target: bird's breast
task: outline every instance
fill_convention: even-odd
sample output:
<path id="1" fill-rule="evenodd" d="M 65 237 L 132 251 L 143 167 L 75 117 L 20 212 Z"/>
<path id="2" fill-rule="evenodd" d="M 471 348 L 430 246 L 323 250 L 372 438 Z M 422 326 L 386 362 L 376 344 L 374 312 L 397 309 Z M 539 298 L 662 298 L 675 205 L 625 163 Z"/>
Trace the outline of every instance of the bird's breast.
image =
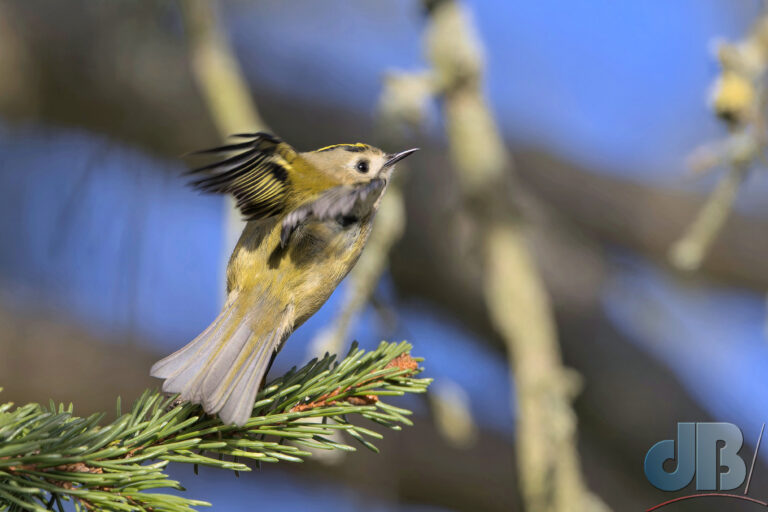
<path id="1" fill-rule="evenodd" d="M 293 283 L 298 325 L 319 309 L 355 264 L 359 257 L 370 233 L 370 222 L 363 222 L 359 220 L 337 219 L 323 222 L 311 222 L 306 225 L 289 252 L 288 257 L 290 263 L 295 269 L 296 278 Z"/>
<path id="2" fill-rule="evenodd" d="M 297 228 L 284 249 L 280 244 L 280 222 L 266 223 L 255 225 L 248 224 L 232 256 L 228 269 L 228 288 L 248 291 L 250 295 L 258 295 L 260 300 L 275 302 L 275 306 L 282 307 L 292 304 L 295 309 L 295 328 L 318 310 L 354 265 L 359 257 L 370 233 L 371 224 L 370 217 L 365 219 L 348 218 L 306 222 Z"/>

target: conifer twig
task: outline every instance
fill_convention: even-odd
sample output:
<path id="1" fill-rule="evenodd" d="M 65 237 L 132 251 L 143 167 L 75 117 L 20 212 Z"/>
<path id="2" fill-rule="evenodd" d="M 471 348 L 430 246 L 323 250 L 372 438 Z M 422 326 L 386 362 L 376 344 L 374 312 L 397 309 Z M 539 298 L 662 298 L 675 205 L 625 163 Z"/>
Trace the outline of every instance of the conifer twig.
<path id="1" fill-rule="evenodd" d="M 127 414 L 121 414 L 119 398 L 117 403 L 118 418 L 105 425 L 101 424 L 104 413 L 83 418 L 72 415 L 72 406 L 31 404 L 14 408 L 12 403 L 0 404 L 0 511 L 25 510 L 64 510 L 64 502 L 73 502 L 76 510 L 189 511 L 209 503 L 181 496 L 156 493 L 158 489 L 183 489 L 180 483 L 169 478 L 165 470 L 169 462 L 203 465 L 236 471 L 250 471 L 249 466 L 240 461 L 248 459 L 259 462 L 300 462 L 309 455 L 308 448 L 355 451 L 353 446 L 329 439 L 334 432 L 344 432 L 371 450 L 378 451 L 369 438 L 380 439 L 381 434 L 350 422 L 347 415 L 358 415 L 395 430 L 412 423 L 407 417 L 411 412 L 385 403 L 379 397 L 425 392 L 431 380 L 415 377 L 421 370 L 416 359 L 409 356 L 410 344 L 382 342 L 376 350 L 368 352 L 353 346 L 346 358 L 338 362 L 330 355 L 312 361 L 299 370 L 294 369 L 266 386 L 257 397 L 252 416 L 245 426 L 224 425 L 216 418 L 205 415 L 197 405 L 177 402 L 175 397 L 166 397 L 156 391 L 146 391 Z M 326 419 L 324 423 L 308 422 L 318 418 Z"/>
<path id="2" fill-rule="evenodd" d="M 723 228 L 732 209 L 737 195 L 751 169 L 765 164 L 768 145 L 768 131 L 765 114 L 768 103 L 768 89 L 765 84 L 768 79 L 768 10 L 764 9 L 745 39 L 736 44 L 719 43 L 717 51 L 721 69 L 711 92 L 710 105 L 717 117 L 726 123 L 728 130 L 726 138 L 698 149 L 691 159 L 692 168 L 700 173 L 724 166 L 726 171 L 686 231 L 671 247 L 669 255 L 671 263 L 681 270 L 694 271 L 699 269 Z"/>

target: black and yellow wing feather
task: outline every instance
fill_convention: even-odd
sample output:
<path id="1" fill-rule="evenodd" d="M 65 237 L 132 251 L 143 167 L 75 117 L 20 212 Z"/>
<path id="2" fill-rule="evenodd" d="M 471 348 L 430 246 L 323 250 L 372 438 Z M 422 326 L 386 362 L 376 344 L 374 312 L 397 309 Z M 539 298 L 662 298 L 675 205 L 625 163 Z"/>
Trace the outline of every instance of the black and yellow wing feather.
<path id="1" fill-rule="evenodd" d="M 290 188 L 290 175 L 293 170 L 292 163 L 298 154 L 291 146 L 271 134 L 259 133 L 233 135 L 243 141 L 196 152 L 194 154 L 232 155 L 221 160 L 189 171 L 192 175 L 201 176 L 190 183 L 194 188 L 207 193 L 230 193 L 236 198 L 238 208 L 247 220 L 262 219 L 281 214 L 286 210 L 287 198 Z"/>

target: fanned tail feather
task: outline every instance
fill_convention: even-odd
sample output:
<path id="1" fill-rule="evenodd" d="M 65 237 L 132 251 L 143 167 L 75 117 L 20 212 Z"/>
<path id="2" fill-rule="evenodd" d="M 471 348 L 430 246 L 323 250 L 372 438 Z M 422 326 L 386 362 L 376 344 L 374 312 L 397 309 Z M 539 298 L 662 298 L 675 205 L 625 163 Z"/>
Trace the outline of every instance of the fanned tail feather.
<path id="1" fill-rule="evenodd" d="M 230 296 L 227 304 L 212 324 L 186 346 L 156 363 L 151 370 L 151 375 L 165 380 L 162 386 L 163 391 L 180 394 L 181 399 L 201 404 L 206 412 L 218 415 L 224 423 L 245 424 L 251 414 L 256 395 L 271 363 L 273 355 L 291 332 L 291 308 L 282 311 L 281 319 L 271 331 L 263 333 L 254 332 L 252 319 L 259 313 L 241 314 L 236 296 Z"/>

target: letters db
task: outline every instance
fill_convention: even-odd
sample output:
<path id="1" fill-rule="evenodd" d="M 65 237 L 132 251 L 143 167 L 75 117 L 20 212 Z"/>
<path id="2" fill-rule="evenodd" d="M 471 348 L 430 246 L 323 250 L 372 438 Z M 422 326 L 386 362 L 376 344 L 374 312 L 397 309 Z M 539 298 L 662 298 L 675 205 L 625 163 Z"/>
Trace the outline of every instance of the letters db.
<path id="1" fill-rule="evenodd" d="M 746 475 L 745 461 L 738 455 L 743 443 L 742 431 L 736 425 L 729 423 L 694 423 L 677 423 L 677 439 L 660 441 L 651 447 L 645 456 L 644 467 L 645 475 L 651 484 L 664 491 L 678 491 L 689 485 L 695 476 L 696 480 L 695 484 L 696 490 L 703 491 L 731 490 L 743 485 Z M 666 471 L 663 464 L 670 459 L 676 462 L 675 470 Z"/>

